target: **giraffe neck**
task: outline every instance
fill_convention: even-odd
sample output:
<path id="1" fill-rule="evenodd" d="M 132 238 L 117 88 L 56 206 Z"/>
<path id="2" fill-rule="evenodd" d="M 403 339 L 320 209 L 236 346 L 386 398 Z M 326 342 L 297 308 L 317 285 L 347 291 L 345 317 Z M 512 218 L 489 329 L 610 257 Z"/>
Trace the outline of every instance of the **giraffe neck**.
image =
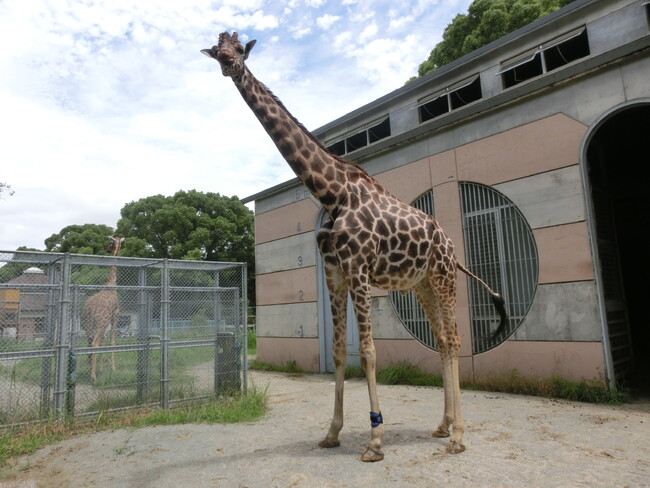
<path id="1" fill-rule="evenodd" d="M 108 280 L 107 278 L 106 286 L 115 286 L 116 284 L 116 267 L 112 265 L 109 269 Z"/>
<path id="2" fill-rule="evenodd" d="M 366 173 L 363 169 L 351 163 L 332 155 L 320 143 L 303 125 L 299 123 L 270 90 L 255 78 L 253 74 L 246 68 L 242 76 L 233 80 L 244 99 L 258 119 L 296 175 L 313 195 L 321 202 L 330 215 L 334 215 L 347 200 L 346 182 L 354 178 L 353 173 Z"/>

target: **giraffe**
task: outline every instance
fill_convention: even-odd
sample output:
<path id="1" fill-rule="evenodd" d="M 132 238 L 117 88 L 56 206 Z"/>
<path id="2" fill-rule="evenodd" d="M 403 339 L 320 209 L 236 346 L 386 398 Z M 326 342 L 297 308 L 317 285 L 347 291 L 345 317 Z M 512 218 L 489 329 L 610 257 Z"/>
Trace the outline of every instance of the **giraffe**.
<path id="1" fill-rule="evenodd" d="M 117 330 L 119 315 L 119 303 L 116 289 L 110 288 L 100 291 L 86 300 L 84 304 L 81 323 L 89 342 L 89 347 L 98 347 L 102 345 L 106 332 L 110 327 L 111 345 L 115 346 L 115 338 Z M 110 242 L 109 249 L 114 257 L 118 256 L 125 238 L 109 236 Z M 116 287 L 116 267 L 111 265 L 105 287 Z M 96 372 L 97 358 L 95 354 L 90 354 L 90 375 L 92 380 L 96 381 Z M 115 371 L 114 352 L 111 352 L 111 362 L 112 370 Z"/>
<path id="2" fill-rule="evenodd" d="M 370 314 L 370 286 L 386 290 L 414 291 L 424 310 L 436 338 L 443 367 L 444 397 L 444 414 L 441 422 L 433 433 L 435 437 L 451 437 L 446 451 L 457 454 L 465 450 L 462 440 L 464 429 L 460 406 L 458 355 L 460 340 L 455 321 L 456 274 L 458 270 L 479 281 L 489 292 L 502 320 L 492 337 L 500 335 L 504 330 L 507 318 L 502 298 L 485 283 L 466 269 L 455 257 L 453 244 L 434 218 L 400 201 L 358 165 L 332 154 L 292 115 L 272 92 L 255 78 L 245 63 L 256 40 L 241 45 L 237 32 L 220 34 L 218 44 L 200 52 L 219 61 L 223 75 L 230 78 L 296 175 L 324 208 L 330 218 L 317 233 L 317 243 L 323 258 L 327 287 L 330 295 L 334 329 L 332 350 L 335 367 L 334 412 L 328 432 L 319 445 L 325 449 L 340 446 L 339 434 L 343 425 L 343 396 L 346 353 L 346 318 L 348 292 L 352 300 L 358 325 L 361 364 L 366 374 L 370 406 L 371 438 L 361 458 L 365 462 L 381 461 L 384 457 L 382 446 L 384 430 L 376 383 L 376 352 L 372 336 Z"/>

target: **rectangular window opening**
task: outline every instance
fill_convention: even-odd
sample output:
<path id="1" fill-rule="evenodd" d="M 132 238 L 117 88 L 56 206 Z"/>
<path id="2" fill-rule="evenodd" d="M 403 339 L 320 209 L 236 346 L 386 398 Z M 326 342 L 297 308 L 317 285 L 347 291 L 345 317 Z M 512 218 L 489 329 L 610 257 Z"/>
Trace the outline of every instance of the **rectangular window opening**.
<path id="1" fill-rule="evenodd" d="M 587 29 L 583 29 L 581 33 L 549 48 L 544 51 L 544 55 L 546 64 L 546 70 L 551 71 L 580 58 L 590 55 L 587 33 Z"/>
<path id="2" fill-rule="evenodd" d="M 541 56 L 538 51 L 529 61 L 524 62 L 502 72 L 502 78 L 505 89 L 515 85 L 532 78 L 541 75 L 543 71 Z"/>
<path id="3" fill-rule="evenodd" d="M 445 113 L 449 112 L 449 105 L 447 93 L 439 97 L 432 100 L 424 104 L 419 107 L 420 123 L 424 122 L 435 118 Z"/>
<path id="4" fill-rule="evenodd" d="M 367 132 L 368 131 L 364 130 L 345 139 L 346 145 L 346 152 L 351 152 L 357 149 L 364 147 L 368 145 L 368 137 Z"/>
<path id="5" fill-rule="evenodd" d="M 341 140 L 327 147 L 328 151 L 335 155 L 336 155 L 340 156 L 345 154 L 345 140 Z"/>
<path id="6" fill-rule="evenodd" d="M 386 118 L 385 120 L 378 124 L 368 129 L 368 135 L 369 143 L 373 143 L 377 141 L 385 138 L 391 136 L 390 123 L 390 119 Z"/>
<path id="7" fill-rule="evenodd" d="M 479 75 L 472 82 L 455 90 L 449 94 L 450 99 L 451 109 L 456 109 L 482 98 L 481 84 Z"/>

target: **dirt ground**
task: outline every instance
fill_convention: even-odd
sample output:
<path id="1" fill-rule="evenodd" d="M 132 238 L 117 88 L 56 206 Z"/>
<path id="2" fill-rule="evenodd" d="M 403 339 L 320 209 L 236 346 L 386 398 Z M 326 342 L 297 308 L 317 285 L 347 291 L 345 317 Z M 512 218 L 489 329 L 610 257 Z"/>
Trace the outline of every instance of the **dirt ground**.
<path id="1" fill-rule="evenodd" d="M 443 400 L 442 389 L 399 386 L 379 386 L 379 391 L 386 431 L 384 442 L 385 460 L 369 465 L 359 460 L 369 436 L 368 399 L 365 381 L 355 380 L 346 383 L 345 404 L 346 423 L 341 436 L 341 448 L 323 450 L 316 445 L 327 431 L 333 407 L 333 383 L 330 377 L 318 375 L 293 377 L 279 374 L 252 372 L 252 381 L 261 387 L 268 384 L 271 402 L 268 416 L 260 422 L 232 425 L 176 425 L 103 432 L 67 440 L 13 461 L 15 476 L 0 481 L 0 488 L 43 488 L 84 487 L 110 488 L 225 487 L 248 488 L 281 487 L 421 487 L 426 486 L 479 487 L 650 487 L 650 402 L 612 407 L 512 395 L 467 391 L 462 392 L 466 451 L 455 456 L 445 453 L 446 440 L 430 436 L 441 417 Z"/>

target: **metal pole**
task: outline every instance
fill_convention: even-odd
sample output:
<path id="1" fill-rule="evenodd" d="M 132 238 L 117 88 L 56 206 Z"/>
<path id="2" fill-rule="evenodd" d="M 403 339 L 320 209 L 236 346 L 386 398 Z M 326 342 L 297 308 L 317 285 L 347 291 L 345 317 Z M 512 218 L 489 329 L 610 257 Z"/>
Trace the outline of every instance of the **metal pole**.
<path id="1" fill-rule="evenodd" d="M 247 340 L 248 325 L 247 308 L 248 304 L 247 289 L 247 271 L 246 264 L 242 264 L 242 281 L 241 285 L 242 289 L 242 308 L 243 338 L 243 350 L 242 352 L 243 356 L 242 360 L 243 382 L 243 388 L 244 392 L 247 392 L 248 363 L 247 360 L 247 347 L 248 349 Z"/>
<path id="2" fill-rule="evenodd" d="M 138 271 L 138 283 L 139 287 L 138 296 L 138 313 L 137 336 L 137 341 L 144 348 L 137 352 L 136 376 L 137 392 L 137 400 L 138 404 L 142 404 L 146 402 L 149 394 L 149 371 L 150 353 L 149 344 L 150 340 L 149 333 L 149 317 L 147 313 L 147 291 L 145 290 L 146 282 L 146 268 L 140 267 Z"/>
<path id="3" fill-rule="evenodd" d="M 62 279 L 62 284 L 60 304 L 60 318 L 56 335 L 56 371 L 54 401 L 54 407 L 60 419 L 64 412 L 67 386 L 68 362 L 68 349 L 69 351 L 68 336 L 65 331 L 69 324 L 70 298 L 70 257 L 68 253 L 63 254 Z"/>
<path id="4" fill-rule="evenodd" d="M 50 349 L 54 346 L 56 321 L 55 313 L 56 307 L 56 293 L 57 289 L 55 288 L 58 278 L 57 270 L 59 268 L 51 262 L 47 268 L 48 285 L 45 322 L 45 335 L 43 345 L 43 349 Z M 49 355 L 43 358 L 41 374 L 41 417 L 45 418 L 49 413 L 51 406 L 50 389 L 51 391 L 51 379 L 52 359 Z"/>
<path id="5" fill-rule="evenodd" d="M 169 271 L 169 266 L 168 259 L 163 259 L 163 266 L 161 279 L 162 289 L 162 299 L 161 348 L 161 407 L 166 411 L 169 407 L 169 380 L 168 376 L 169 344 L 169 320 L 170 298 Z"/>

